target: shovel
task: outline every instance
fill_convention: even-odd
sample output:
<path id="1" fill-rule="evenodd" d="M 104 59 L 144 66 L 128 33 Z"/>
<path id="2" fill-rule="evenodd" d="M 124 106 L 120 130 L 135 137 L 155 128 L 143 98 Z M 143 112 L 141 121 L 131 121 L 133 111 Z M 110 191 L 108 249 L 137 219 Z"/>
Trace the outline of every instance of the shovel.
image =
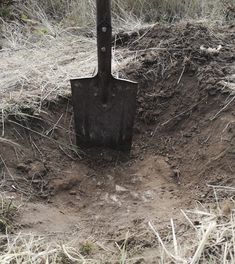
<path id="1" fill-rule="evenodd" d="M 136 103 L 137 83 L 125 80 L 114 78 L 111 71 L 112 49 L 111 4 L 110 0 L 96 0 L 97 10 L 97 38 L 98 60 L 98 73 L 92 78 L 71 79 L 72 97 L 72 101 L 74 113 L 76 140 L 78 147 L 105 147 L 125 151 L 130 151 L 132 140 L 132 134 L 134 119 L 136 108 Z"/>

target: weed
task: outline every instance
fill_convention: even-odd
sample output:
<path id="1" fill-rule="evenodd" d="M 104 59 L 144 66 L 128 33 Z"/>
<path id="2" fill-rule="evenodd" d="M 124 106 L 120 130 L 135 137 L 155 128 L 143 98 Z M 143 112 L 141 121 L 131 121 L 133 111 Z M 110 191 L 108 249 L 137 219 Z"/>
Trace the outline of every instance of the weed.
<path id="1" fill-rule="evenodd" d="M 9 7 L 0 7 L 0 17 L 4 18 L 8 18 L 11 14 L 11 11 Z"/>
<path id="2" fill-rule="evenodd" d="M 94 249 L 94 245 L 93 243 L 89 241 L 85 241 L 81 246 L 80 249 L 80 253 L 85 256 L 88 255 L 89 255 L 93 252 L 95 248 Z"/>
<path id="3" fill-rule="evenodd" d="M 0 232 L 2 233 L 6 233 L 8 230 L 8 232 L 12 230 L 14 226 L 13 221 L 16 214 L 18 210 L 18 207 L 14 204 L 12 199 L 9 200 L 9 199 L 2 198 L 2 203 L 0 209 Z"/>

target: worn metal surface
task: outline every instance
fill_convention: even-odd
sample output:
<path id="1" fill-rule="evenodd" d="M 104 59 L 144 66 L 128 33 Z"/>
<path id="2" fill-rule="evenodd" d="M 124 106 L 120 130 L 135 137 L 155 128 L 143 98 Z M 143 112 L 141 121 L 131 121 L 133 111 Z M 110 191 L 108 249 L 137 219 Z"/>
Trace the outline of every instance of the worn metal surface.
<path id="1" fill-rule="evenodd" d="M 136 103 L 137 83 L 129 81 L 114 78 L 111 73 L 111 40 L 112 36 L 111 19 L 111 9 L 109 0 L 97 0 L 97 40 L 98 62 L 98 72 L 96 76 L 92 78 L 75 79 L 71 80 L 72 94 L 72 99 L 74 110 L 75 129 L 77 137 L 77 145 L 82 147 L 101 146 L 108 147 L 125 151 L 129 151 L 131 147 L 133 126 L 136 107 Z"/>
<path id="2" fill-rule="evenodd" d="M 110 81 L 109 87 L 112 92 L 110 94 L 106 105 L 101 104 L 101 95 L 99 87 L 99 78 L 97 75 L 95 78 L 76 80 L 72 80 L 72 95 L 74 110 L 75 124 L 75 128 L 77 136 L 77 142 L 78 146 L 88 147 L 93 146 L 105 146 L 122 150 L 129 150 L 131 146 L 132 136 L 132 130 L 135 112 L 136 83 L 129 82 L 112 78 Z"/>

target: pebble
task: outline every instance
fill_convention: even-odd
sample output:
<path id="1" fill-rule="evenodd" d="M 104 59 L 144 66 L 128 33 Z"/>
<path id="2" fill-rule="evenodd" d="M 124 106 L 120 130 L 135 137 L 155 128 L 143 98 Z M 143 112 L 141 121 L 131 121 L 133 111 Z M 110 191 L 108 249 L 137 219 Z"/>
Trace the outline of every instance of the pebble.
<path id="1" fill-rule="evenodd" d="M 143 195 L 144 197 L 145 198 L 149 200 L 152 200 L 154 195 L 153 191 L 149 190 L 147 191 L 145 191 Z"/>
<path id="2" fill-rule="evenodd" d="M 124 187 L 117 185 L 116 184 L 116 188 L 115 188 L 117 192 L 126 192 L 129 190 Z"/>
<path id="3" fill-rule="evenodd" d="M 130 181 L 133 185 L 134 184 L 140 183 L 143 182 L 143 176 L 136 174 L 132 175 L 131 174 Z"/>

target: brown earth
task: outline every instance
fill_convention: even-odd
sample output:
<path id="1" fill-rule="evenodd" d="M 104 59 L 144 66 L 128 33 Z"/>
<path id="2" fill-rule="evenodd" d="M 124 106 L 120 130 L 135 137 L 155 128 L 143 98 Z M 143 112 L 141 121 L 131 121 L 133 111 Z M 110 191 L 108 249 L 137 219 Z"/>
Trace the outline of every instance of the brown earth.
<path id="1" fill-rule="evenodd" d="M 199 24 L 186 23 L 174 26 L 166 26 L 156 25 L 150 28 L 129 34 L 121 33 L 117 36 L 117 44 L 126 56 L 135 54 L 135 60 L 127 65 L 121 75 L 139 82 L 138 105 L 133 146 L 130 158 L 109 150 L 77 150 L 74 146 L 73 117 L 70 99 L 60 98 L 54 102 L 48 101 L 39 116 L 27 111 L 24 116 L 12 116 L 4 125 L 4 133 L 6 141 L 0 140 L 1 160 L 0 164 L 2 179 L 1 189 L 9 195 L 22 200 L 23 205 L 17 223 L 21 230 L 38 234 L 78 237 L 82 240 L 91 237 L 97 241 L 106 241 L 105 246 L 114 241 L 121 242 L 128 231 L 136 237 L 135 244 L 139 243 L 141 250 L 154 247 L 153 238 L 149 233 L 147 223 L 151 220 L 156 224 L 159 230 L 165 230 L 171 218 L 180 223 L 182 216 L 179 210 L 191 208 L 198 202 L 204 203 L 213 201 L 213 189 L 208 185 L 219 186 L 234 186 L 235 159 L 235 114 L 234 109 L 235 63 L 235 27 L 219 28 L 215 30 Z M 153 259 L 157 260 L 157 256 L 151 255 Z M 134 254 L 144 254 L 140 251 Z"/>

